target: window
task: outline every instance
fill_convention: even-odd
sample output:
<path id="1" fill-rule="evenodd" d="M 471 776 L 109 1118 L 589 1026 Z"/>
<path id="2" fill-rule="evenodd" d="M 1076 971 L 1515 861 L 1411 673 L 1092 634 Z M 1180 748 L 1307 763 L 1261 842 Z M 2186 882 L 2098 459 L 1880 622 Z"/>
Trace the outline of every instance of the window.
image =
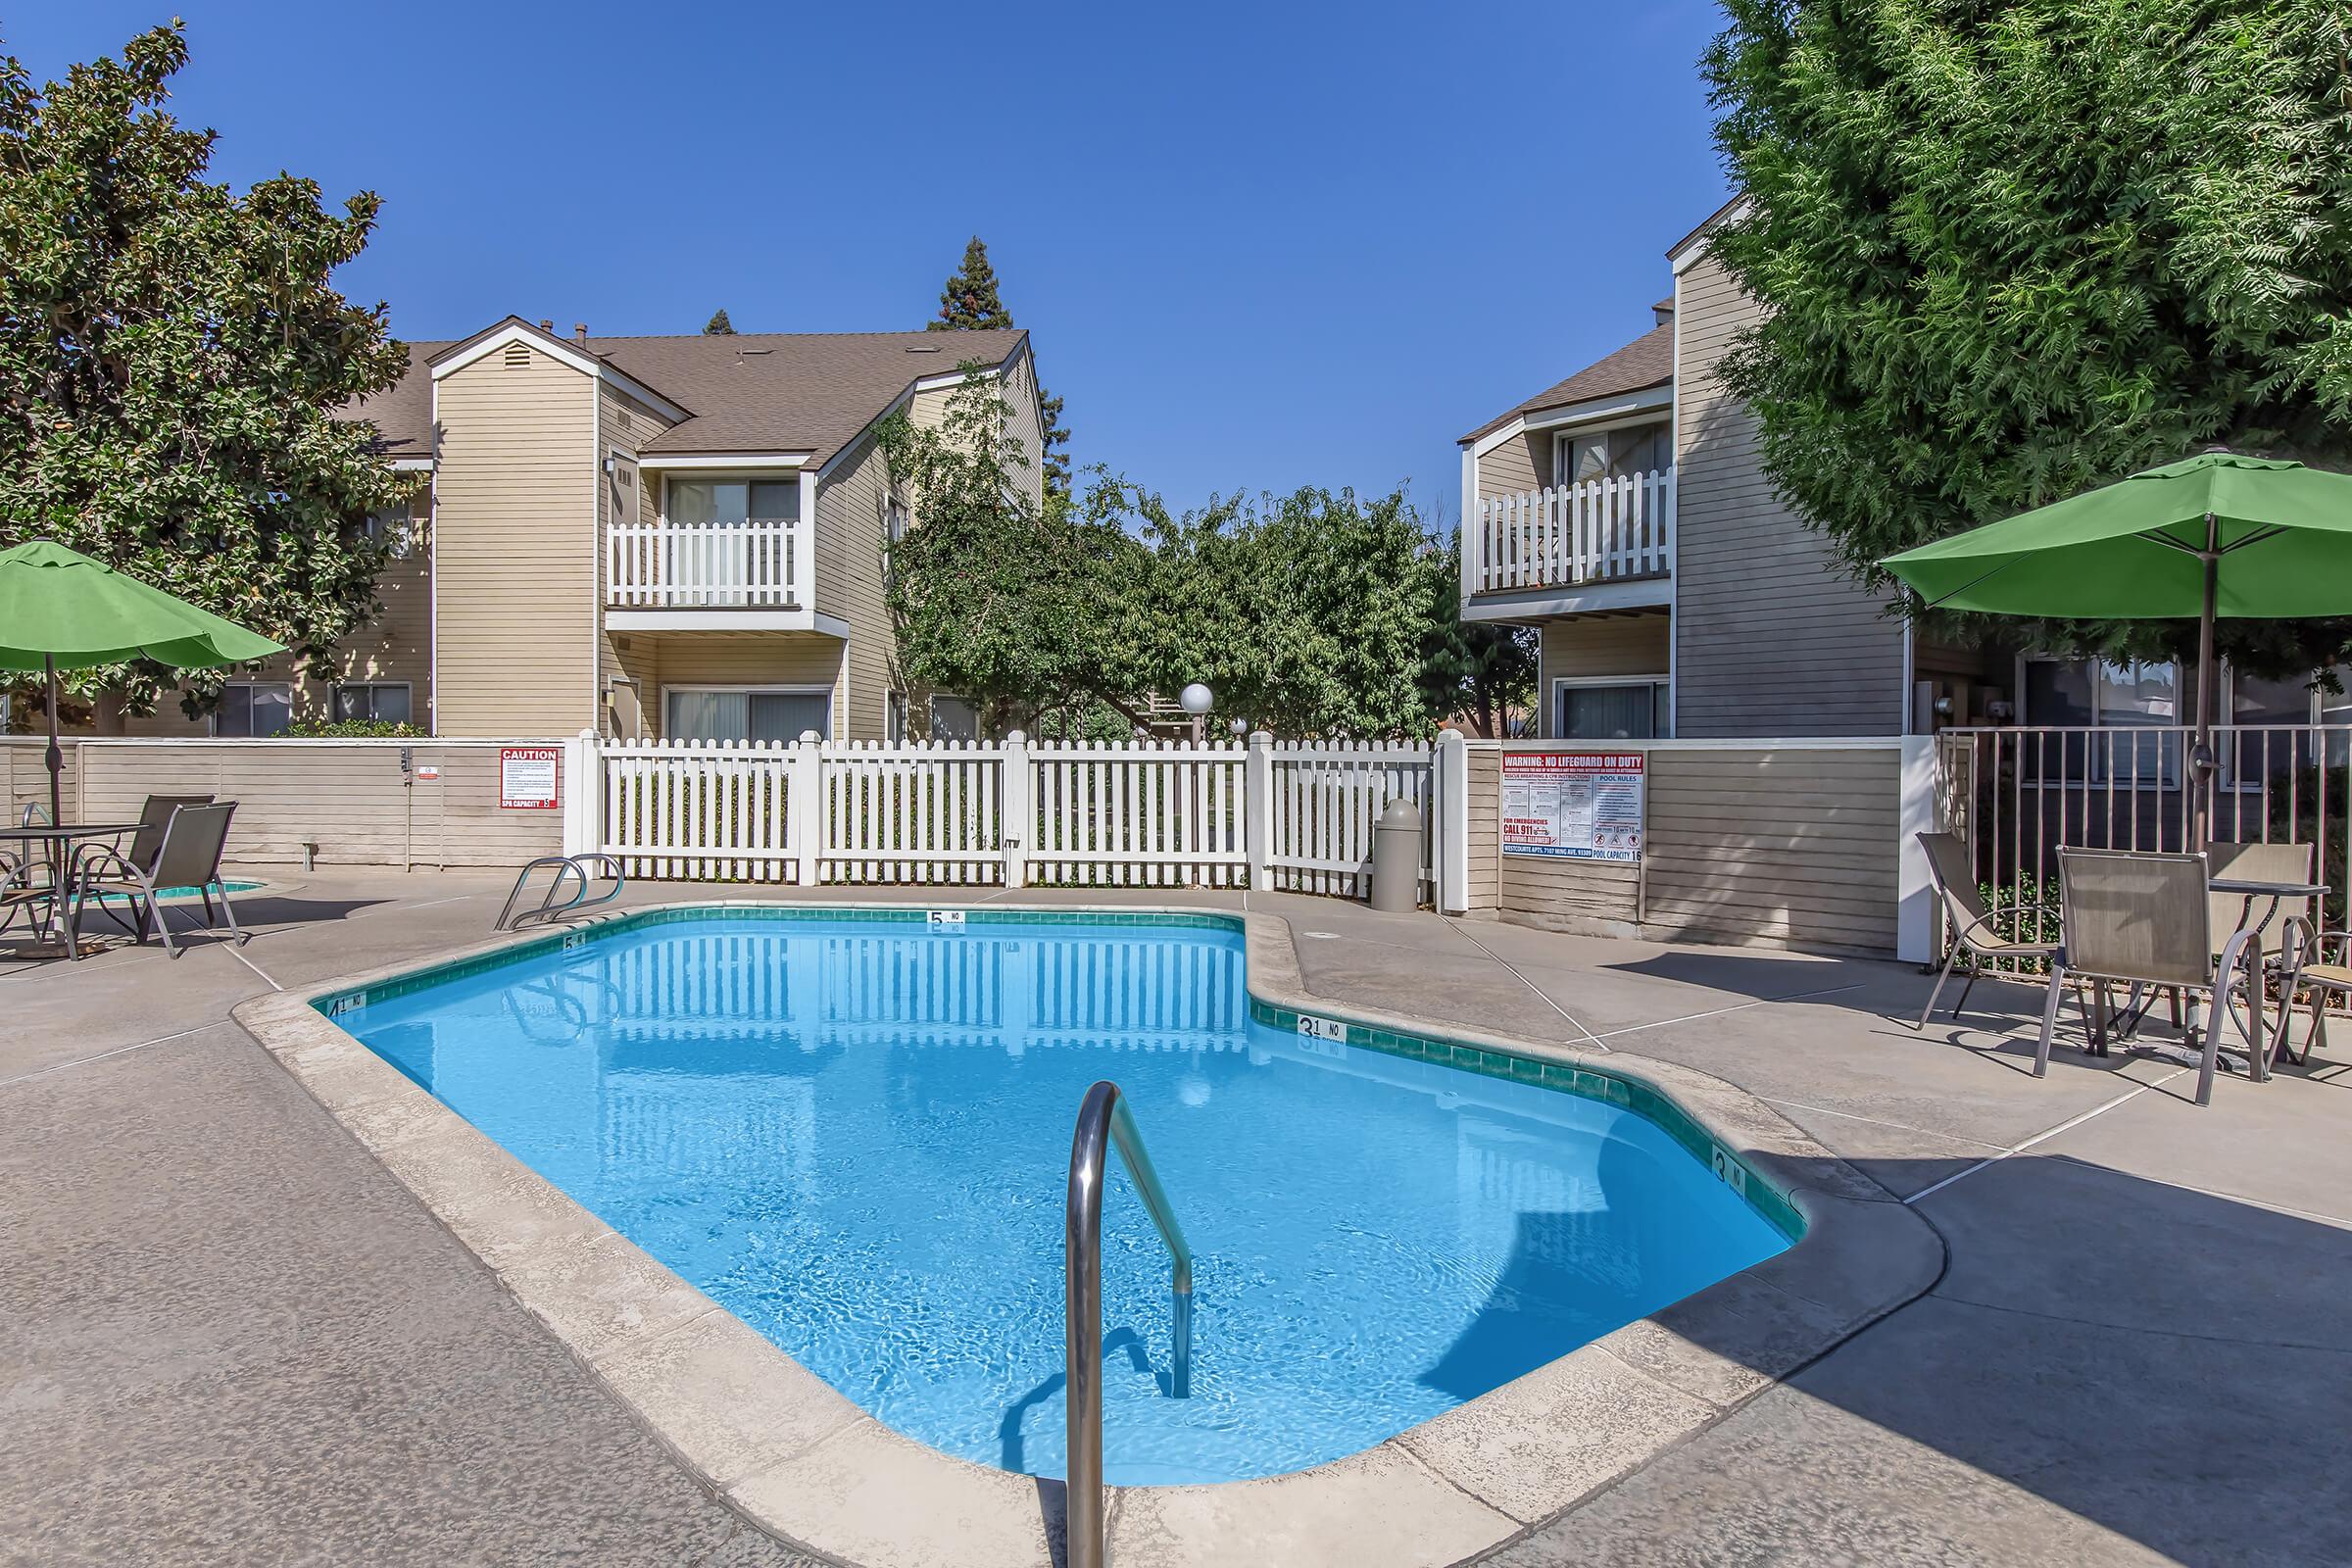
<path id="1" fill-rule="evenodd" d="M 411 684 L 406 682 L 338 683 L 332 690 L 332 717 L 338 722 L 410 723 L 412 716 Z"/>
<path id="2" fill-rule="evenodd" d="M 2119 732 L 2114 738 L 2065 737 L 2029 747 L 2020 755 L 2027 777 L 2099 784 L 2110 781 L 2177 786 L 2184 759 L 2180 731 L 2195 725 L 2196 680 L 2170 662 L 2122 662 L 2103 661 L 2031 659 L 2024 661 L 2022 723 L 2037 728 L 2084 728 Z M 2274 680 L 2236 674 L 2224 664 L 2221 671 L 2221 696 L 2212 718 L 2217 725 L 2302 726 L 2330 717 L 2308 680 Z M 2233 773 L 2257 771 L 2261 741 L 2245 742 L 2246 762 L 2242 769 L 2227 745 L 2220 747 L 2225 785 Z M 2274 768 L 2294 749 L 2273 746 Z M 2129 731 L 2158 728 L 2166 733 L 2135 739 Z"/>
<path id="3" fill-rule="evenodd" d="M 775 480 L 667 478 L 665 482 L 664 518 L 671 524 L 692 527 L 739 527 L 751 521 L 768 522 L 796 520 L 799 516 L 800 485 L 797 475 Z"/>
<path id="4" fill-rule="evenodd" d="M 886 694 L 886 740 L 893 745 L 903 744 L 907 738 L 908 700 L 906 692 L 892 691 Z"/>
<path id="5" fill-rule="evenodd" d="M 952 696 L 933 696 L 929 702 L 930 737 L 933 741 L 973 741 L 980 738 L 979 707 L 976 703 L 966 698 Z"/>
<path id="6" fill-rule="evenodd" d="M 412 556 L 422 533 L 421 520 L 417 514 L 417 503 L 414 500 L 403 500 L 384 510 L 368 514 L 362 529 L 368 539 L 383 546 L 394 559 L 406 560 Z"/>
<path id="7" fill-rule="evenodd" d="M 225 687 L 212 723 L 215 736 L 238 738 L 266 738 L 283 733 L 291 723 L 293 688 L 291 682 L 234 682 Z"/>
<path id="8" fill-rule="evenodd" d="M 1671 730 L 1670 685 L 1664 677 L 1640 677 L 1629 679 L 1585 679 L 1557 678 L 1553 681 L 1554 738 L 1569 740 L 1623 740 L 1664 738 Z"/>
<path id="9" fill-rule="evenodd" d="M 1555 440 L 1555 485 L 1645 474 L 1672 466 L 1671 423 L 1660 421 L 1584 434 L 1562 433 Z"/>
<path id="10" fill-rule="evenodd" d="M 808 729 L 828 737 L 830 692 L 823 688 L 716 688 L 671 687 L 665 689 L 664 739 L 672 741 L 795 742 Z"/>

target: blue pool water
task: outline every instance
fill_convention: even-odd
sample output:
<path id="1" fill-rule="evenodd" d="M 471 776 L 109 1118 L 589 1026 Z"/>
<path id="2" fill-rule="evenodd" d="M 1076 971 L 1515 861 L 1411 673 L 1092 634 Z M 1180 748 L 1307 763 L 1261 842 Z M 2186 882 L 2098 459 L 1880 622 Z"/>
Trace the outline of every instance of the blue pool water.
<path id="1" fill-rule="evenodd" d="M 1122 1170 L 1109 1180 L 1103 1224 L 1106 1478 L 1125 1485 L 1234 1479 L 1294 1470 L 1367 1447 L 1784 1248 L 1785 1238 L 1652 1122 L 1594 1100 L 1275 1031 L 1249 1020 L 1240 933 L 1201 926 L 994 923 L 957 931 L 847 920 L 702 918 L 640 927 L 347 1011 L 344 1027 L 576 1200 L 900 1433 L 983 1463 L 1052 1477 L 1063 1473 L 1062 1210 L 1072 1121 L 1087 1086 L 1103 1077 L 1122 1085 L 1199 1259 L 1192 1397 L 1167 1398 L 1167 1258 Z"/>

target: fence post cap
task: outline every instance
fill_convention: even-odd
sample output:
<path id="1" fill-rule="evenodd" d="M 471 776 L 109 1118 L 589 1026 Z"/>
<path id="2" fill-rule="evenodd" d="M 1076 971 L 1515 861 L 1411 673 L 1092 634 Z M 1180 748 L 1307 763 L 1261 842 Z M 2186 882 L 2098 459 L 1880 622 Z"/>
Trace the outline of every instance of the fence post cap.
<path id="1" fill-rule="evenodd" d="M 1027 737 L 1023 731 L 1017 728 L 1009 731 L 1005 737 L 1005 743 L 1009 745 L 1025 744 Z"/>
<path id="2" fill-rule="evenodd" d="M 799 739 L 800 744 L 820 743 L 820 737 L 817 732 L 812 729 L 806 729 L 801 732 Z"/>
<path id="3" fill-rule="evenodd" d="M 1262 729 L 1255 729 L 1250 732 L 1247 740 L 1250 746 L 1271 745 L 1275 737 L 1269 732 Z"/>

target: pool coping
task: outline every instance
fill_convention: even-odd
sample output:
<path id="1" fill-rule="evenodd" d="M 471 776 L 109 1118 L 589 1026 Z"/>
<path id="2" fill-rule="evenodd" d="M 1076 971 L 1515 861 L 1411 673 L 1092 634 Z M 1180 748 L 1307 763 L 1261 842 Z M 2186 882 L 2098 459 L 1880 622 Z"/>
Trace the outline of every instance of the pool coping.
<path id="1" fill-rule="evenodd" d="M 1704 1073 L 1622 1052 L 1544 1044 L 1331 1001 L 1305 987 L 1289 919 L 1262 911 L 1028 904 L 1000 897 L 985 905 L 826 906 L 822 902 L 688 899 L 610 911 L 557 930 L 518 932 L 253 1000 L 233 1009 L 234 1018 L 719 1499 L 788 1544 L 847 1563 L 1041 1568 L 1059 1561 L 1061 1486 L 956 1458 L 895 1433 L 608 1226 L 338 1026 L 320 1005 L 387 983 L 584 941 L 689 909 L 906 922 L 949 907 L 980 915 L 1240 925 L 1252 1015 L 1347 1049 L 1409 1056 L 1609 1100 L 1663 1121 L 1661 1105 L 1713 1141 L 1717 1174 L 1802 1220 L 1789 1249 L 1373 1447 L 1303 1471 L 1237 1483 L 1110 1489 L 1110 1553 L 1125 1568 L 1163 1568 L 1250 1560 L 1369 1568 L 1459 1562 L 1494 1549 L 1611 1485 L 1928 1289 L 1943 1268 L 1943 1243 L 1920 1216 L 1748 1093 Z"/>

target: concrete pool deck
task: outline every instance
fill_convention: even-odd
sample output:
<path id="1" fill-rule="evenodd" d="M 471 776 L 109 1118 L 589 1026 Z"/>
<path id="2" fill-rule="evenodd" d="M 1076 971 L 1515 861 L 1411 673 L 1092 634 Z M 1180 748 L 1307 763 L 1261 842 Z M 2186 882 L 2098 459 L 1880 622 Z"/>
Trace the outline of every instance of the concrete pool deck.
<path id="1" fill-rule="evenodd" d="M 1292 921 L 1303 986 L 1335 1004 L 1697 1069 L 1755 1093 L 1940 1235 L 1947 1261 L 1927 1294 L 1592 1493 L 1570 1496 L 1490 1556 L 1494 1562 L 2331 1562 L 2352 1559 L 2352 1510 L 2329 1483 L 2352 1446 L 2352 1331 L 2339 1307 L 2352 1286 L 2352 1065 L 2223 1084 L 2201 1112 L 2168 1064 L 2060 1053 L 2046 1081 L 2026 1076 L 2032 995 L 1981 985 L 1966 1024 L 1909 1030 L 1927 982 L 1902 965 L 1555 936 L 1504 926 L 1377 914 L 1336 901 L 1257 894 L 1249 906 Z M 748 1525 L 691 1478 L 409 1194 L 226 1018 L 242 1001 L 478 941 L 505 892 L 505 876 L 284 875 L 239 907 L 260 935 L 241 952 L 202 941 L 172 965 L 155 949 L 35 968 L 0 964 L 0 1222 L 10 1476 L 0 1483 L 0 1537 L 28 1561 L 786 1563 L 805 1560 Z M 1066 894 L 1066 902 L 1238 906 L 1239 896 L 1140 890 Z M 825 889 L 808 902 L 984 903 L 991 894 Z M 721 892 L 671 886 L 632 890 L 632 904 Z M 1314 1561 L 1304 1542 L 1265 1547 L 1261 1561 Z M 1190 1534 L 1213 1523 L 1176 1515 L 1156 1523 Z"/>

